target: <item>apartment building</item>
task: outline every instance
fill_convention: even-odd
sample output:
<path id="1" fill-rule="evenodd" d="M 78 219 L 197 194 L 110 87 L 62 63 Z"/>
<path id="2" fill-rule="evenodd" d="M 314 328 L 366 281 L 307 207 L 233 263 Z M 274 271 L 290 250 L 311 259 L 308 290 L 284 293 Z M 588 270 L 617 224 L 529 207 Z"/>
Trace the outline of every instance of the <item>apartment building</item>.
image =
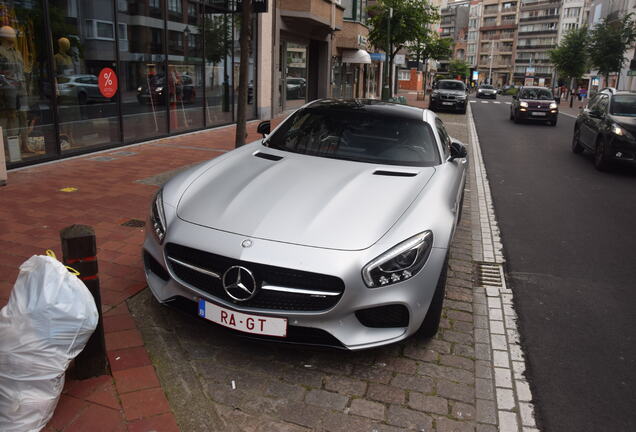
<path id="1" fill-rule="evenodd" d="M 554 78 L 554 68 L 550 61 L 549 50 L 557 47 L 561 12 L 561 1 L 555 0 L 521 0 L 519 12 L 518 38 L 516 49 L 514 76 L 514 84 L 552 86 Z"/>
<path id="2" fill-rule="evenodd" d="M 469 12 L 468 29 L 466 45 L 466 61 L 472 70 L 476 69 L 478 56 L 477 57 L 479 42 L 479 30 L 481 22 L 482 8 L 482 4 L 481 0 L 471 0 L 469 8 Z"/>
<path id="3" fill-rule="evenodd" d="M 479 31 L 480 37 L 478 46 L 477 65 L 480 83 L 491 83 L 497 87 L 512 83 L 514 67 L 513 60 L 515 56 L 518 11 L 519 5 L 517 0 L 483 0 L 481 12 L 482 18 Z"/>
<path id="4" fill-rule="evenodd" d="M 451 2 L 442 7 L 440 11 L 441 18 L 440 21 L 440 37 L 453 39 L 454 43 L 453 52 L 453 58 L 465 59 L 466 54 L 469 12 L 470 0 L 461 0 L 459 1 Z M 440 67 L 439 72 L 447 71 L 448 60 L 439 61 Z"/>

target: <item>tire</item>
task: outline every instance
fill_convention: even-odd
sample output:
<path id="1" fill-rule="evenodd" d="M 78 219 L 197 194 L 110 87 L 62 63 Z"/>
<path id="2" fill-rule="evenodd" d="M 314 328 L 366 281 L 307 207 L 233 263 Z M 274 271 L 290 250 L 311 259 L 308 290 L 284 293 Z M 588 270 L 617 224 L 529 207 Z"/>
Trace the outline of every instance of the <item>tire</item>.
<path id="1" fill-rule="evenodd" d="M 425 338 L 432 338 L 438 331 L 442 313 L 444 296 L 445 296 L 445 288 L 448 265 L 448 255 L 444 262 L 443 268 L 437 283 L 436 289 L 432 300 L 426 315 L 419 329 L 419 334 Z"/>
<path id="2" fill-rule="evenodd" d="M 78 101 L 79 105 L 86 105 L 87 103 L 87 94 L 82 92 L 78 94 Z"/>
<path id="3" fill-rule="evenodd" d="M 556 120 L 549 121 L 549 125 L 554 127 L 555 126 L 557 125 L 557 120 L 555 119 Z"/>
<path id="4" fill-rule="evenodd" d="M 520 121 L 517 116 L 516 113 L 513 113 L 513 119 L 514 123 L 518 124 L 519 122 L 520 124 Z"/>
<path id="5" fill-rule="evenodd" d="M 460 111 L 458 112 L 461 114 L 466 114 L 466 108 L 464 108 Z"/>
<path id="6" fill-rule="evenodd" d="M 510 110 L 509 118 L 510 120 L 514 120 L 514 118 L 512 110 Z"/>
<path id="7" fill-rule="evenodd" d="M 598 137 L 596 145 L 594 155 L 594 165 L 597 170 L 602 171 L 606 171 L 609 169 L 610 163 L 609 159 L 607 155 L 606 143 L 604 137 Z"/>
<path id="8" fill-rule="evenodd" d="M 580 130 L 577 126 L 574 131 L 571 146 L 571 151 L 575 154 L 581 154 L 584 150 L 584 149 L 580 142 Z"/>

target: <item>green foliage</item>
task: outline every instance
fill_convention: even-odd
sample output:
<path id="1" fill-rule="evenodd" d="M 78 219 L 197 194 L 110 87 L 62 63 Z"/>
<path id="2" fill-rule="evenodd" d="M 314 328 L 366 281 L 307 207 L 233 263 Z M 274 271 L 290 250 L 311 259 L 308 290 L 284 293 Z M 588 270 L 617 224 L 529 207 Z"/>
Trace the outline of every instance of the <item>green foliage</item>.
<path id="1" fill-rule="evenodd" d="M 516 95 L 518 92 L 518 88 L 509 88 L 502 93 L 505 95 Z"/>
<path id="2" fill-rule="evenodd" d="M 232 40 L 231 27 L 231 23 L 228 19 L 226 14 L 220 15 L 206 15 L 204 19 L 205 23 L 205 58 L 209 63 L 218 64 L 227 56 L 231 54 L 230 45 Z"/>
<path id="3" fill-rule="evenodd" d="M 577 29 L 573 29 L 568 32 L 558 46 L 549 52 L 551 62 L 552 62 L 561 76 L 570 79 L 579 79 L 588 69 L 589 65 L 588 42 L 589 42 L 588 31 L 586 27 Z"/>
<path id="4" fill-rule="evenodd" d="M 470 73 L 470 67 L 464 60 L 455 59 L 449 62 L 449 73 L 452 78 L 458 77 L 459 75 L 460 79 L 464 79 L 468 77 Z"/>
<path id="5" fill-rule="evenodd" d="M 589 55 L 592 66 L 598 69 L 599 73 L 607 78 L 610 73 L 620 71 L 624 62 L 626 61 L 625 53 L 628 48 L 636 39 L 636 22 L 632 19 L 633 14 L 629 13 L 620 20 L 615 20 L 609 21 L 605 18 L 590 31 Z"/>
<path id="6" fill-rule="evenodd" d="M 375 47 L 386 50 L 390 41 L 391 47 L 389 55 L 391 63 L 398 51 L 407 45 L 414 44 L 419 40 L 424 40 L 429 32 L 429 25 L 439 19 L 438 9 L 434 7 L 426 0 L 378 0 L 377 4 L 368 9 L 371 14 L 369 40 Z M 388 33 L 388 25 L 389 19 L 391 24 L 390 39 Z M 393 17 L 389 17 L 389 8 L 393 8 Z"/>
<path id="7" fill-rule="evenodd" d="M 450 58 L 452 55 L 453 40 L 450 38 L 442 38 L 436 33 L 428 32 L 424 38 L 417 40 L 414 44 L 409 47 L 411 54 L 411 58 L 417 60 L 421 59 L 444 60 Z"/>

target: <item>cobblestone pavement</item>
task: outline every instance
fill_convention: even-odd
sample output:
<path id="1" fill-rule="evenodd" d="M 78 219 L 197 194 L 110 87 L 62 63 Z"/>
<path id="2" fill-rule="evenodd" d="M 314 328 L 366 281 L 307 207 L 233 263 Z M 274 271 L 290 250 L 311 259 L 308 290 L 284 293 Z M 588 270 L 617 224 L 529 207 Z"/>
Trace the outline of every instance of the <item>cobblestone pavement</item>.
<path id="1" fill-rule="evenodd" d="M 129 301 L 129 307 L 138 324 L 164 389 L 182 430 L 300 431 L 309 430 L 344 431 L 475 431 L 518 430 L 518 405 L 514 395 L 510 367 L 507 375 L 493 368 L 487 295 L 484 287 L 476 288 L 474 252 L 483 260 L 485 251 L 492 249 L 483 248 L 479 208 L 482 204 L 476 197 L 476 179 L 473 166 L 467 183 L 462 218 L 451 249 L 444 311 L 440 331 L 436 337 L 428 340 L 418 336 L 388 347 L 355 353 L 275 344 L 260 343 L 236 338 L 205 322 L 158 305 L 147 290 Z M 471 130 L 466 115 L 441 114 L 451 135 L 465 142 L 469 141 Z M 523 357 L 519 357 L 515 377 L 522 378 Z M 494 361 L 503 363 L 504 358 L 498 354 Z M 508 364 L 508 351 L 502 351 Z"/>

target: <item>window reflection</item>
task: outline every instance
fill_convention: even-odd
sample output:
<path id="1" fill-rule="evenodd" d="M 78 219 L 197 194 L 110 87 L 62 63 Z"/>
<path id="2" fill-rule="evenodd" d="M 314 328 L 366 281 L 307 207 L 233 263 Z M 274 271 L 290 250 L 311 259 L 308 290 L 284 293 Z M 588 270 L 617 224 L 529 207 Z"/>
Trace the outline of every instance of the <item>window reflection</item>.
<path id="1" fill-rule="evenodd" d="M 2 130 L 2 143 L 5 147 L 5 155 L 8 163 L 16 163 L 55 154 L 56 148 L 51 99 L 51 87 L 46 85 L 50 77 L 48 67 L 46 47 L 46 36 L 41 23 L 43 19 L 41 1 L 24 2 L 0 0 L 0 126 Z"/>
<path id="2" fill-rule="evenodd" d="M 230 85 L 230 76 L 232 33 L 232 20 L 230 15 L 215 13 L 206 13 L 204 18 L 205 22 L 205 62 L 206 96 L 206 115 L 208 124 L 228 123 L 232 121 Z"/>
<path id="3" fill-rule="evenodd" d="M 63 152 L 77 150 L 88 147 L 121 142 L 118 110 L 116 95 L 106 96 L 97 83 L 103 68 L 111 68 L 117 76 L 115 57 L 115 37 L 112 0 L 102 0 L 70 2 L 63 0 L 51 0 L 49 4 L 51 25 L 51 33 L 54 45 L 54 53 L 53 60 L 55 71 L 56 90 L 61 148 Z M 113 82 L 117 79 L 110 74 L 108 81 Z"/>

